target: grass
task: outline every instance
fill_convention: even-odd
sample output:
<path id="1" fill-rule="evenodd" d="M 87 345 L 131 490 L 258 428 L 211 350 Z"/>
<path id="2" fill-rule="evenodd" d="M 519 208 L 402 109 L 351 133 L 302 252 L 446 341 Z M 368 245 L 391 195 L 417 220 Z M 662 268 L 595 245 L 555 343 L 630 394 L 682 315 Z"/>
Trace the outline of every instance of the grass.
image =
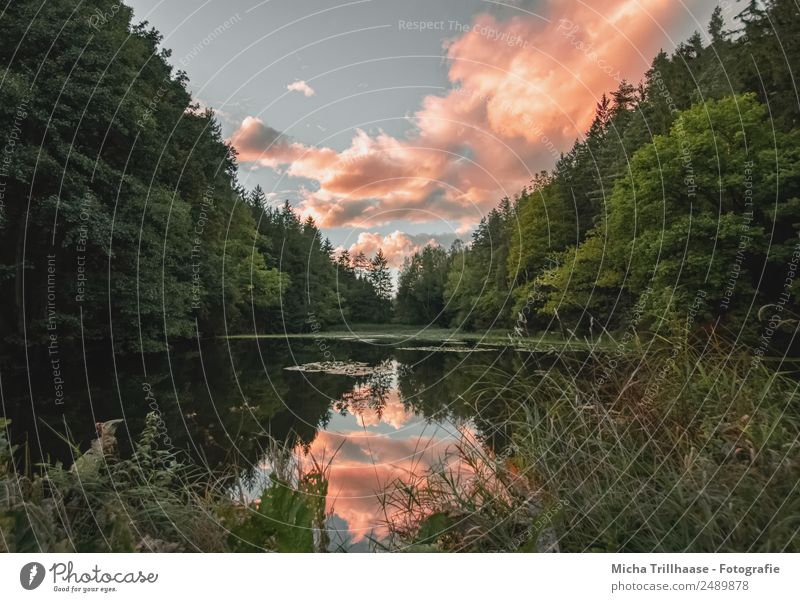
<path id="1" fill-rule="evenodd" d="M 541 549 L 542 526 L 550 527 L 561 551 L 691 552 L 800 552 L 800 398 L 795 377 L 754 361 L 746 349 L 727 346 L 713 338 L 699 348 L 667 342 L 614 355 L 594 353 L 586 360 L 563 358 L 556 369 L 541 370 L 537 381 L 521 381 L 499 370 L 487 376 L 475 387 L 471 401 L 479 411 L 504 406 L 502 428 L 513 435 L 508 458 L 484 458 L 477 480 L 466 486 L 451 470 L 438 468 L 405 488 L 397 487 L 385 502 L 391 507 L 404 509 L 389 520 L 396 550 L 420 544 L 443 550 L 500 551 Z M 477 450 L 466 445 L 460 452 L 467 463 L 474 464 Z M 531 516 L 531 499 L 538 501 L 539 515 Z M 467 538 L 461 526 L 471 524 L 471 535 Z"/>
<path id="2" fill-rule="evenodd" d="M 387 540 L 375 543 L 382 549 L 394 551 L 445 551 L 449 552 L 468 551 L 479 552 L 558 551 L 558 546 L 552 527 L 552 518 L 559 508 L 541 495 L 509 459 L 492 454 L 466 433 L 440 465 L 423 474 L 407 475 L 389 484 L 379 497 L 390 536 Z"/>
<path id="3" fill-rule="evenodd" d="M 39 466 L 34 472 L 18 473 L 13 461 L 13 450 L 5 436 L 7 422 L 0 418 L 0 547 L 7 552 L 101 552 L 226 550 L 227 531 L 216 517 L 217 507 L 231 503 L 217 483 L 199 468 L 185 462 L 173 451 L 157 449 L 157 417 L 152 413 L 130 459 L 119 459 L 115 434 L 117 420 L 98 424 L 98 436 L 85 454 L 73 447 L 76 462 L 68 470 L 59 464 Z"/>

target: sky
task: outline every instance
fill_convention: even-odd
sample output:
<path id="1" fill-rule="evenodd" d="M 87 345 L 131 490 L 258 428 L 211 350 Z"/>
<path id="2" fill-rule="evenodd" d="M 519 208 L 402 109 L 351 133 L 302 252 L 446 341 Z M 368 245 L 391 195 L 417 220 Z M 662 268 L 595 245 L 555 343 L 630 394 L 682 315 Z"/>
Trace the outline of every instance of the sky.
<path id="1" fill-rule="evenodd" d="M 549 168 L 588 128 L 599 96 L 615 89 L 623 78 L 638 83 L 660 49 L 671 52 L 695 30 L 704 32 L 715 2 L 708 0 L 515 0 L 492 2 L 480 0 L 129 0 L 137 21 L 147 20 L 164 35 L 162 46 L 172 49 L 171 63 L 189 74 L 190 90 L 196 102 L 215 111 L 225 136 L 239 152 L 240 182 L 248 189 L 260 184 L 275 205 L 287 200 L 305 216 L 311 215 L 336 247 L 373 254 L 380 246 L 396 269 L 408 256 L 430 242 L 447 246 L 458 237 L 467 240 L 479 220 L 505 196 L 512 197 L 539 172 Z M 722 3 L 725 12 L 732 13 L 731 3 Z"/>

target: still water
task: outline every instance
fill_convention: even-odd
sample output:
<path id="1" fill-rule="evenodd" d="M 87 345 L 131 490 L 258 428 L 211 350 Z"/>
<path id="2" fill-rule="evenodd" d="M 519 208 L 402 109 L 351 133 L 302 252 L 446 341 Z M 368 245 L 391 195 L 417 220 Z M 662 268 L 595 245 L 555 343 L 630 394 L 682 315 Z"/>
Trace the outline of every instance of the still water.
<path id="1" fill-rule="evenodd" d="M 160 444 L 184 450 L 211 471 L 231 477 L 231 489 L 255 495 L 271 468 L 266 451 L 272 439 L 294 449 L 298 457 L 330 465 L 327 506 L 332 548 L 362 550 L 385 534 L 385 517 L 376 496 L 398 479 L 407 480 L 423 475 L 432 467 L 446 465 L 458 470 L 454 444 L 466 437 L 491 449 L 504 445 L 507 434 L 494 412 L 502 403 L 475 403 L 475 384 L 489 375 L 523 377 L 532 371 L 530 354 L 489 346 L 475 346 L 459 341 L 412 343 L 388 339 L 359 339 L 343 340 L 262 338 L 257 340 L 208 340 L 154 355 L 121 355 L 101 350 L 77 351 L 72 362 L 62 362 L 64 398 L 56 397 L 51 368 L 41 350 L 29 350 L 28 357 L 2 362 L 2 414 L 12 419 L 11 439 L 26 448 L 30 463 L 46 458 L 71 464 L 73 454 L 61 438 L 65 432 L 85 450 L 94 435 L 96 422 L 123 418 L 120 438 L 123 451 L 141 431 L 147 412 L 158 411 L 163 421 Z M 44 366 L 40 371 L 25 366 Z"/>

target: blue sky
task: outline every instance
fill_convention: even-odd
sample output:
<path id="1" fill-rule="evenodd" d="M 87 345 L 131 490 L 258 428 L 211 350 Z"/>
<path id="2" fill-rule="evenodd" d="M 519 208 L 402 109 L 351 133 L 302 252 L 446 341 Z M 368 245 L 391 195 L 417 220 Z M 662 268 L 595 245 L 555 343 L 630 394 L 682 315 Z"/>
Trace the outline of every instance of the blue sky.
<path id="1" fill-rule="evenodd" d="M 704 30 L 714 4 L 708 1 L 602 0 L 588 4 L 577 0 L 504 3 L 475 0 L 359 0 L 335 3 L 328 0 L 204 1 L 130 0 L 137 20 L 147 20 L 164 35 L 163 46 L 173 49 L 172 63 L 188 72 L 192 94 L 202 105 L 214 108 L 225 135 L 251 151 L 240 156 L 240 181 L 249 189 L 259 183 L 276 203 L 286 200 L 317 219 L 335 245 L 375 251 L 375 245 L 388 245 L 395 265 L 432 237 L 447 245 L 457 236 L 468 237 L 472 226 L 503 196 L 512 196 L 535 172 L 552 167 L 556 153 L 567 150 L 584 129 L 596 97 L 615 88 L 620 75 L 637 82 L 660 47 L 670 51 L 694 30 Z M 280 133 L 280 142 L 257 147 L 274 133 Z"/>

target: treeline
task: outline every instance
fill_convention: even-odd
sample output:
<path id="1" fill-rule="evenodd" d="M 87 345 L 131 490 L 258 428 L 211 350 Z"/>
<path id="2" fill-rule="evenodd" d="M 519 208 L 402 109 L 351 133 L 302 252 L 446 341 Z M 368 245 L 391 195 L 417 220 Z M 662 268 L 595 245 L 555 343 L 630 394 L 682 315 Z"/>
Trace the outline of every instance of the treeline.
<path id="1" fill-rule="evenodd" d="M 347 250 L 336 250 L 322 234 L 310 217 L 302 221 L 287 201 L 279 208 L 268 206 L 264 191 L 258 186 L 246 197 L 258 230 L 258 251 L 269 267 L 279 271 L 288 281 L 281 296 L 281 301 L 265 309 L 257 326 L 269 332 L 315 330 L 328 325 L 354 321 L 362 322 L 369 321 L 379 322 L 388 319 L 391 309 L 392 287 L 388 261 L 380 248 L 371 259 L 362 252 L 352 259 Z"/>
<path id="2" fill-rule="evenodd" d="M 751 1 L 735 18 L 736 30 L 725 31 L 722 9 L 716 8 L 708 28 L 708 42 L 697 32 L 670 56 L 661 51 L 638 86 L 623 81 L 617 90 L 598 101 L 592 126 L 551 171 L 540 175 L 513 200 L 505 199 L 481 221 L 468 246 L 456 245 L 449 251 L 428 247 L 406 263 L 399 280 L 396 314 L 412 322 L 430 322 L 474 328 L 501 326 L 523 333 L 549 329 L 596 334 L 635 327 L 680 331 L 714 327 L 733 336 L 776 331 L 796 324 L 794 279 L 800 258 L 800 106 L 796 90 L 800 60 L 800 7 L 792 0 Z"/>
<path id="3" fill-rule="evenodd" d="M 386 310 L 386 294 L 358 273 L 340 269 L 332 249 L 312 221 L 301 222 L 289 207 L 267 209 L 262 191 L 246 192 L 237 181 L 235 151 L 225 143 L 213 114 L 192 103 L 185 73 L 169 66 L 170 52 L 159 48 L 161 36 L 146 23 L 132 24 L 132 9 L 114 0 L 66 0 L 58 2 L 13 2 L 4 7 L 0 40 L 0 137 L 0 307 L 0 339 L 28 344 L 44 343 L 63 346 L 68 341 L 112 340 L 117 349 L 156 349 L 175 339 L 209 334 L 296 331 L 341 321 L 349 316 L 381 316 Z"/>

